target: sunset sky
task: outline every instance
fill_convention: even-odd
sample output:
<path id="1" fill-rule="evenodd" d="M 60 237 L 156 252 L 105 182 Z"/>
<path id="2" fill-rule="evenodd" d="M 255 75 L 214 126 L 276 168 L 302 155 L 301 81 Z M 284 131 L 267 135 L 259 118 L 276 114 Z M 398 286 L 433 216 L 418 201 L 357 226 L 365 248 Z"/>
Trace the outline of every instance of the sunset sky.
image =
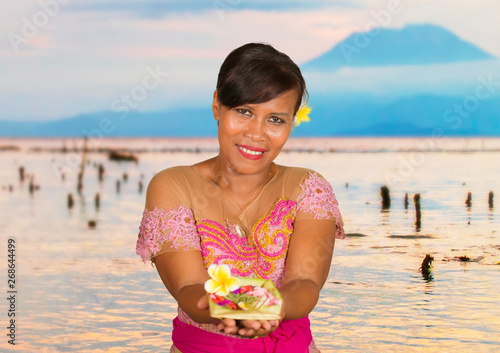
<path id="1" fill-rule="evenodd" d="M 110 110 L 113 101 L 142 84 L 155 71 L 157 81 L 152 81 L 146 97 L 133 108 L 142 111 L 166 110 L 187 106 L 202 106 L 210 102 L 220 64 L 229 51 L 247 42 L 268 42 L 291 56 L 299 65 L 325 52 L 353 32 L 369 29 L 376 25 L 398 29 L 409 23 L 428 23 L 442 26 L 496 57 L 500 57 L 500 25 L 496 17 L 500 9 L 500 2 L 491 0 L 473 1 L 443 0 L 438 2 L 429 0 L 411 1 L 370 1 L 366 0 L 344 1 L 311 0 L 307 1 L 221 0 L 208 1 L 76 0 L 3 1 L 0 16 L 0 78 L 0 120 L 54 120 L 86 113 Z"/>

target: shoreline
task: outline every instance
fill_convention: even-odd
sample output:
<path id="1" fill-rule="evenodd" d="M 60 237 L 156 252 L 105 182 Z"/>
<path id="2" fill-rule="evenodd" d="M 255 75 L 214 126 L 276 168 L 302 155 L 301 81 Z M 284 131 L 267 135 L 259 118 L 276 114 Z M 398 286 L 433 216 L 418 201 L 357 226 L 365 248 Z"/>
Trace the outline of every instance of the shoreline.
<path id="1" fill-rule="evenodd" d="M 283 149 L 283 153 L 403 153 L 419 152 L 428 153 L 466 153 L 489 152 L 500 152 L 500 138 L 489 138 L 476 137 L 472 138 L 454 137 L 443 137 L 439 138 L 423 137 L 410 138 L 392 137 L 334 137 L 330 138 L 318 137 L 307 138 L 301 137 L 291 137 Z M 57 153 L 81 153 L 85 149 L 87 153 L 107 153 L 115 151 L 141 154 L 146 153 L 218 153 L 218 143 L 217 138 L 207 137 L 200 138 L 184 137 L 140 137 L 110 138 L 88 138 L 86 147 L 84 147 L 84 138 L 0 138 L 0 152 Z M 129 148 L 131 140 L 145 147 L 137 148 Z"/>

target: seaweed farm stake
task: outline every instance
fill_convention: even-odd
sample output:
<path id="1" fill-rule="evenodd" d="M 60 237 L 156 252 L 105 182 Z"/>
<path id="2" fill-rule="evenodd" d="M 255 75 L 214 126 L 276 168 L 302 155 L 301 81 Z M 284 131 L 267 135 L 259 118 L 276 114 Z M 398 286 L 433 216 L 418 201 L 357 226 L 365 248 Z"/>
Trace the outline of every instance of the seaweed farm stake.
<path id="1" fill-rule="evenodd" d="M 70 193 L 69 192 L 67 199 L 67 205 L 68 209 L 69 209 L 73 208 L 74 202 L 73 195 Z"/>
<path id="2" fill-rule="evenodd" d="M 472 205 L 472 197 L 471 192 L 468 192 L 467 198 L 465 202 L 466 206 L 470 208 Z"/>
<path id="3" fill-rule="evenodd" d="M 80 195 L 83 189 L 83 179 L 86 162 L 87 142 L 88 139 L 87 136 L 84 136 L 84 144 L 83 149 L 82 158 L 80 166 L 80 170 L 78 174 L 77 190 Z"/>
<path id="4" fill-rule="evenodd" d="M 95 198 L 95 208 L 98 210 L 100 207 L 100 194 L 98 193 L 96 193 Z"/>
<path id="5" fill-rule="evenodd" d="M 414 202 L 416 211 L 416 219 L 415 223 L 416 227 L 416 231 L 420 231 L 421 227 L 421 209 L 420 198 L 421 200 L 420 194 L 415 194 L 413 200 L 414 198 Z"/>
<path id="6" fill-rule="evenodd" d="M 432 264 L 434 259 L 430 254 L 426 254 L 426 255 L 423 261 L 419 270 L 420 270 L 424 279 L 429 282 L 433 280 L 432 271 Z"/>
<path id="7" fill-rule="evenodd" d="M 20 166 L 19 169 L 19 179 L 22 183 L 24 181 L 25 175 L 25 170 L 23 166 Z"/>
<path id="8" fill-rule="evenodd" d="M 390 193 L 389 188 L 385 185 L 380 188 L 380 194 L 382 198 L 382 209 L 389 209 L 391 204 Z"/>
<path id="9" fill-rule="evenodd" d="M 103 180 L 103 176 L 105 171 L 104 167 L 102 163 L 101 162 L 98 166 L 98 178 L 101 183 Z"/>

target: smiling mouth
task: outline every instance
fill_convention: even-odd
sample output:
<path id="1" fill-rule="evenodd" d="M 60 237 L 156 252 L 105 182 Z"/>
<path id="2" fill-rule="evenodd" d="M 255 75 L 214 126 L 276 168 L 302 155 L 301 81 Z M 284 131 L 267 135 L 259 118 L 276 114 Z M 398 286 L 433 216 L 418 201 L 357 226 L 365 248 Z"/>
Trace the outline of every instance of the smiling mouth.
<path id="1" fill-rule="evenodd" d="M 238 145 L 236 146 L 242 151 L 248 154 L 249 154 L 257 156 L 261 155 L 266 151 L 259 151 L 251 150 L 242 146 Z"/>

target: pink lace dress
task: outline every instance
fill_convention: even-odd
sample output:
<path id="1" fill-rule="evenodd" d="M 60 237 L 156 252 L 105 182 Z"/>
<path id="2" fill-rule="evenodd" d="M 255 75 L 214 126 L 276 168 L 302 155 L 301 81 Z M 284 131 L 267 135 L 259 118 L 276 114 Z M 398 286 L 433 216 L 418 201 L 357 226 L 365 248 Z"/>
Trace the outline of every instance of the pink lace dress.
<path id="1" fill-rule="evenodd" d="M 293 237 L 294 224 L 303 220 L 330 220 L 336 222 L 336 238 L 345 238 L 343 224 L 337 201 L 330 185 L 320 174 L 307 169 L 278 166 L 275 174 L 252 203 L 245 210 L 241 210 L 215 183 L 205 177 L 193 165 L 167 169 L 155 176 L 164 189 L 160 196 L 148 194 L 135 252 L 145 261 L 154 262 L 154 258 L 166 252 L 192 250 L 200 250 L 206 268 L 211 264 L 228 264 L 233 274 L 238 276 L 271 279 L 279 289 L 284 277 L 287 252 L 291 237 Z M 198 324 L 179 308 L 178 317 L 181 321 L 195 326 L 203 330 L 225 335 L 216 330 L 214 324 Z M 235 231 L 236 224 L 245 230 L 247 237 L 242 237 Z M 221 197 L 224 197 L 225 220 L 222 216 Z M 310 348 L 311 352 L 317 351 L 312 341 Z M 229 224 L 229 229 L 224 225 Z"/>

